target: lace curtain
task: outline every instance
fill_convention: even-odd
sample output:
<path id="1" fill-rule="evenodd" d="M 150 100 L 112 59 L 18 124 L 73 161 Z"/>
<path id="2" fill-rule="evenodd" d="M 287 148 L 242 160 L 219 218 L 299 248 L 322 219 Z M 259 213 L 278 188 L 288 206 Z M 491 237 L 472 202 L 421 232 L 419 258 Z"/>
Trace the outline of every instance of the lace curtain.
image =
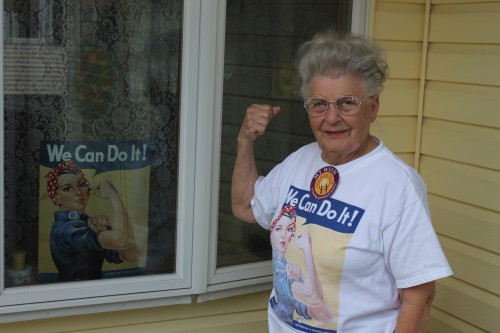
<path id="1" fill-rule="evenodd" d="M 148 244 L 147 267 L 149 272 L 173 272 L 175 268 L 175 253 L 178 131 L 179 109 L 179 79 L 182 1 L 142 0 L 37 0 L 5 0 L 4 5 L 4 81 L 5 221 L 5 243 L 6 263 L 10 262 L 10 254 L 19 248 L 27 249 L 27 262 L 36 266 L 38 255 L 38 212 L 40 191 L 39 186 L 39 174 L 40 142 L 46 140 L 58 141 L 147 140 L 152 142 L 148 229 Z"/>

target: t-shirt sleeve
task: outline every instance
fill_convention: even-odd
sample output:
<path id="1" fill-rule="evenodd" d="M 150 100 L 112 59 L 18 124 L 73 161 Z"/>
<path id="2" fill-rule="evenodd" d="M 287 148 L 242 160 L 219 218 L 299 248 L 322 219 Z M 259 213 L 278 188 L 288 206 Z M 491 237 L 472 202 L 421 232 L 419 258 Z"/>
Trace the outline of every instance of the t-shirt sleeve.
<path id="1" fill-rule="evenodd" d="M 430 220 L 430 215 L 425 196 L 417 200 L 405 208 L 401 216 L 382 233 L 385 251 L 385 259 L 387 267 L 394 277 L 398 288 L 406 288 L 432 281 L 452 275 L 452 271 L 440 245 L 439 241 Z"/>
<path id="2" fill-rule="evenodd" d="M 59 228 L 57 237 L 59 238 L 61 246 L 68 246 L 69 248 L 83 251 L 92 250 L 101 250 L 103 249 L 97 240 L 97 236 L 96 233 L 92 232 L 85 222 L 76 220 L 71 223 L 66 223 L 60 228 Z"/>
<path id="3" fill-rule="evenodd" d="M 269 229 L 271 221 L 276 210 L 277 204 L 272 203 L 273 199 L 271 182 L 269 176 L 265 177 L 260 176 L 255 184 L 254 189 L 254 196 L 251 201 L 251 205 L 255 219 L 259 225 L 266 229 Z"/>
<path id="4" fill-rule="evenodd" d="M 311 149 L 311 145 L 306 145 L 286 157 L 282 162 L 277 165 L 264 177 L 259 177 L 254 186 L 254 196 L 251 201 L 251 205 L 255 219 L 263 228 L 268 229 L 273 219 L 281 209 L 281 205 L 293 180 L 296 175 L 297 164 L 314 156 L 317 150 Z"/>
<path id="5" fill-rule="evenodd" d="M 259 177 L 254 186 L 254 196 L 251 201 L 251 205 L 255 219 L 259 225 L 266 229 L 269 229 L 272 220 L 278 208 L 279 202 L 280 181 L 279 180 L 283 180 L 281 175 L 284 164 L 282 163 L 276 166 L 264 177 Z"/>

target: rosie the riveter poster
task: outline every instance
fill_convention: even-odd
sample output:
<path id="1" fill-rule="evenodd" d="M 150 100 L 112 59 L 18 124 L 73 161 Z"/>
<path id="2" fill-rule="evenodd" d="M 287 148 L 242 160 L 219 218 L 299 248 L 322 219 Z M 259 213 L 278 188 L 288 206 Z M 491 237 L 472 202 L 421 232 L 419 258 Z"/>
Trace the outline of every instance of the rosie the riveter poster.
<path id="1" fill-rule="evenodd" d="M 142 274 L 146 263 L 148 232 L 148 211 L 150 171 L 150 143 L 141 141 L 114 142 L 110 141 L 75 141 L 51 142 L 43 141 L 40 148 L 39 244 L 38 279 L 42 281 L 74 281 L 127 276 Z"/>

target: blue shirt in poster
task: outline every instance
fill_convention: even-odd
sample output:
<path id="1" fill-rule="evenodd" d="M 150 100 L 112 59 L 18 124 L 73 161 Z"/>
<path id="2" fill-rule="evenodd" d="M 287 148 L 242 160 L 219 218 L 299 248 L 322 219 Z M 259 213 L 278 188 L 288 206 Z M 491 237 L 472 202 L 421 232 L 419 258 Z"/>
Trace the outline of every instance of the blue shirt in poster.
<path id="1" fill-rule="evenodd" d="M 50 235 L 50 247 L 53 260 L 58 270 L 60 281 L 69 281 L 99 279 L 102 277 L 102 267 L 105 259 L 109 262 L 118 264 L 122 262 L 117 251 L 104 249 L 99 243 L 97 239 L 98 234 L 91 230 L 87 223 L 88 216 L 86 214 L 74 211 L 56 211 Z"/>

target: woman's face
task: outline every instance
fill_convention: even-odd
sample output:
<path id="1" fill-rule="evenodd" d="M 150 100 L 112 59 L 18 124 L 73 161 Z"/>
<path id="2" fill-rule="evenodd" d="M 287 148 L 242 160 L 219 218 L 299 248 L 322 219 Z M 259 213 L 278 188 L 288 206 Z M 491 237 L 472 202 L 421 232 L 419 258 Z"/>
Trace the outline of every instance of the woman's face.
<path id="1" fill-rule="evenodd" d="M 282 216 L 277 222 L 271 232 L 271 244 L 274 249 L 280 253 L 284 255 L 286 251 L 288 245 L 295 232 L 295 218 L 290 219 L 290 218 L 286 216 Z"/>
<path id="2" fill-rule="evenodd" d="M 364 100 L 368 95 L 363 83 L 361 76 L 349 74 L 340 77 L 336 77 L 317 75 L 311 81 L 309 88 L 309 97 L 321 97 L 329 101 L 332 101 L 344 96 L 357 96 L 362 102 L 359 110 L 355 115 L 349 116 L 339 116 L 333 103 L 330 104 L 326 115 L 319 117 L 309 117 L 310 124 L 315 137 L 319 146 L 323 151 L 322 156 L 325 162 L 336 165 L 343 164 L 362 156 L 368 152 L 373 144 L 369 132 L 370 125 L 376 118 L 378 111 L 379 101 L 377 96 Z"/>
<path id="3" fill-rule="evenodd" d="M 61 174 L 58 180 L 58 187 L 56 197 L 55 197 L 59 202 L 62 209 L 75 211 L 84 212 L 86 208 L 90 194 L 89 185 L 88 181 L 85 179 L 84 174 L 80 172 L 77 174 L 68 173 L 70 174 Z"/>

